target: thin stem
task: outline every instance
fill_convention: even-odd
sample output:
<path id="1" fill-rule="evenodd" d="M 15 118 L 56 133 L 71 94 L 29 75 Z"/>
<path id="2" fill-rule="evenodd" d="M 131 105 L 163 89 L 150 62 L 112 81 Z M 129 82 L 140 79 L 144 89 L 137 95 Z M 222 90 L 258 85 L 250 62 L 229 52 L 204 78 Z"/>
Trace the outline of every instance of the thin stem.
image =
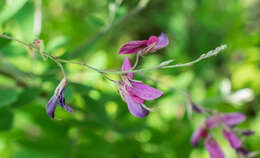
<path id="1" fill-rule="evenodd" d="M 43 53 L 43 55 L 49 58 L 55 62 L 60 68 L 65 79 L 67 78 L 63 65 L 56 59 L 57 58 L 53 56 L 46 53 Z"/>
<path id="2" fill-rule="evenodd" d="M 139 51 L 136 55 L 136 59 L 134 64 L 131 70 L 134 70 L 137 66 L 139 61 L 140 55 Z"/>
<path id="3" fill-rule="evenodd" d="M 29 44 L 20 40 L 14 38 L 10 36 L 4 34 L 0 34 L 0 38 L 2 38 L 15 41 L 21 44 L 22 44 L 27 47 L 30 48 L 39 49 L 37 47 L 31 44 Z"/>
<path id="4" fill-rule="evenodd" d="M 86 68 L 92 69 L 93 70 L 97 72 L 102 75 L 102 76 L 110 81 L 115 82 L 113 83 L 118 82 L 108 77 L 103 73 L 105 72 L 100 71 L 100 70 L 93 67 L 89 65 L 83 63 L 75 62 L 69 60 L 61 59 L 56 59 L 60 62 L 69 63 L 71 64 L 80 65 Z"/>
<path id="5" fill-rule="evenodd" d="M 50 55 L 46 53 L 44 53 L 44 55 L 50 58 L 54 61 L 61 67 L 63 74 L 65 74 L 64 70 L 60 62 L 75 64 L 80 65 L 93 70 L 99 73 L 103 76 L 108 79 L 108 77 L 103 73 L 110 74 L 125 74 L 130 72 L 135 73 L 139 72 L 150 71 L 158 69 L 164 69 L 181 67 L 190 66 L 202 60 L 215 56 L 219 53 L 226 48 L 226 45 L 222 45 L 210 51 L 205 54 L 202 54 L 200 57 L 193 61 L 186 63 L 182 64 L 168 65 L 168 64 L 172 63 L 167 61 L 166 62 L 162 62 L 162 63 L 154 67 L 148 68 L 139 69 L 135 70 L 132 69 L 127 71 L 118 71 L 104 70 L 100 70 L 96 68 L 86 64 L 82 63 L 75 62 L 68 60 L 58 58 Z M 1 38 L 9 39 L 10 40 L 14 40 L 30 48 L 33 48 L 38 50 L 40 49 L 36 46 L 31 44 L 28 44 L 24 42 L 8 36 L 6 35 L 0 35 Z M 138 63 L 139 58 L 137 53 L 137 56 L 136 63 Z M 114 80 L 110 79 L 109 80 L 114 82 Z"/>

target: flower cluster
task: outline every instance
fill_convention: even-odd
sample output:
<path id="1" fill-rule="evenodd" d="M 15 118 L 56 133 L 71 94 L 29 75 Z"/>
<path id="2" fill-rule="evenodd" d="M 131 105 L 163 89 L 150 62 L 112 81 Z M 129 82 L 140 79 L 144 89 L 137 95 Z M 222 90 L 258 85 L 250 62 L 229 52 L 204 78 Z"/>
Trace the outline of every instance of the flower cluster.
<path id="1" fill-rule="evenodd" d="M 128 105 L 129 112 L 135 116 L 139 118 L 143 118 L 147 116 L 152 109 L 148 108 L 144 103 L 145 100 L 153 100 L 162 96 L 163 92 L 162 92 L 139 81 L 133 80 L 134 74 L 132 73 L 121 74 L 122 82 L 116 81 L 115 82 L 122 98 Z M 139 56 L 140 55 L 144 55 L 150 52 L 154 52 L 158 50 L 167 46 L 169 42 L 167 38 L 163 32 L 159 37 L 155 36 L 150 36 L 148 40 L 134 41 L 126 43 L 120 50 L 119 54 L 128 54 L 140 52 Z M 71 114 L 74 110 L 65 104 L 65 88 L 67 84 L 67 80 L 64 76 L 64 78 L 57 87 L 53 95 L 47 104 L 46 109 L 47 114 L 53 119 L 55 115 L 55 110 L 58 103 L 62 107 Z M 130 61 L 128 57 L 126 57 L 123 63 L 122 67 L 122 71 L 132 70 L 133 69 L 131 65 Z M 65 77 L 65 73 L 61 63 L 57 62 L 55 58 L 49 55 L 46 55 L 53 60 L 60 66 Z M 36 40 L 34 44 L 38 48 L 40 48 L 40 41 Z M 113 81 L 115 80 L 110 80 Z"/>
<path id="2" fill-rule="evenodd" d="M 143 118 L 147 116 L 148 115 L 150 110 L 149 108 L 145 106 L 144 101 L 147 100 L 153 100 L 162 96 L 163 92 L 160 91 L 154 88 L 147 85 L 140 81 L 133 80 L 134 74 L 132 73 L 122 74 L 122 82 L 117 82 L 117 87 L 122 98 L 128 105 L 128 108 L 131 113 L 135 116 L 139 118 Z M 125 57 L 122 67 L 123 72 L 124 71 L 131 70 L 131 65 L 130 61 L 128 57 Z"/>
<path id="3" fill-rule="evenodd" d="M 191 143 L 194 147 L 198 146 L 198 143 L 200 139 L 206 140 L 205 141 L 205 146 L 209 153 L 211 158 L 225 158 L 225 156 L 221 148 L 217 142 L 211 134 L 211 130 L 212 130 L 217 127 L 221 127 L 222 129 L 222 133 L 224 137 L 228 142 L 230 144 L 231 148 L 235 150 L 238 156 L 243 157 L 251 157 L 254 155 L 246 149 L 242 144 L 242 140 L 238 138 L 237 134 L 240 134 L 244 136 L 248 136 L 254 133 L 251 131 L 235 131 L 234 128 L 237 124 L 241 123 L 246 119 L 245 115 L 244 115 L 240 113 L 229 113 L 223 114 L 216 112 L 214 114 L 209 116 L 199 127 L 193 134 L 191 139 Z M 200 113 L 202 112 L 201 108 L 193 104 L 193 110 Z"/>
<path id="4" fill-rule="evenodd" d="M 130 113 L 136 117 L 141 118 L 143 118 L 147 116 L 152 109 L 148 108 L 144 103 L 145 100 L 153 100 L 162 96 L 164 94 L 160 90 L 156 89 L 145 84 L 143 82 L 134 80 L 134 73 L 130 72 L 129 73 L 123 74 L 121 75 L 122 81 L 123 82 L 117 82 L 117 87 L 120 94 L 123 100 L 127 103 Z M 148 40 L 132 41 L 125 44 L 120 50 L 118 54 L 123 54 L 140 53 L 140 55 L 143 55 L 152 52 L 156 51 L 167 46 L 169 42 L 167 38 L 163 32 L 159 37 L 154 36 L 150 36 Z M 125 57 L 125 58 L 122 65 L 122 71 L 134 70 L 133 69 L 130 62 L 129 57 Z"/>

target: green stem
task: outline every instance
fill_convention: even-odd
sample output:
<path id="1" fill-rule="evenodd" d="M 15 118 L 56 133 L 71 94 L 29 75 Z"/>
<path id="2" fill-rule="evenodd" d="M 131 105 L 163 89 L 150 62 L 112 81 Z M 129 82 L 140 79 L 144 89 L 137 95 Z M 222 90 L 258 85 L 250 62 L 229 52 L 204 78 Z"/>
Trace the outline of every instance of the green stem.
<path id="1" fill-rule="evenodd" d="M 43 55 L 49 58 L 57 64 L 60 68 L 65 79 L 67 78 L 63 65 L 56 59 L 57 58 L 46 53 L 43 53 Z"/>
<path id="2" fill-rule="evenodd" d="M 130 72 L 134 73 L 141 72 L 150 71 L 158 69 L 166 69 L 173 68 L 190 66 L 200 61 L 211 57 L 216 55 L 220 52 L 226 48 L 226 45 L 222 45 L 210 51 L 205 54 L 202 54 L 200 57 L 193 61 L 186 63 L 183 64 L 167 65 L 171 63 L 166 61 L 167 64 L 164 62 L 154 67 L 148 68 L 139 69 L 133 70 L 133 69 L 126 71 L 122 71 L 104 70 L 100 70 L 96 68 L 86 64 L 72 61 L 58 58 L 50 55 L 46 53 L 44 53 L 45 56 L 51 59 L 59 65 L 65 77 L 65 72 L 61 63 L 60 62 L 73 64 L 80 65 L 87 68 L 91 69 L 101 74 L 102 76 L 111 81 L 115 82 L 117 82 L 107 77 L 105 74 L 125 74 Z M 0 38 L 3 38 L 16 41 L 30 48 L 33 48 L 39 50 L 39 49 L 37 46 L 30 44 L 24 42 L 8 36 L 6 35 L 0 35 Z M 139 56 L 137 53 L 136 61 L 134 66 L 136 66 L 138 62 L 139 58 Z"/>
<path id="3" fill-rule="evenodd" d="M 14 38 L 10 36 L 4 34 L 0 34 L 0 38 L 11 40 L 15 41 L 21 44 L 22 44 L 27 47 L 30 48 L 39 49 L 37 47 L 31 44 L 29 44 L 20 40 Z"/>

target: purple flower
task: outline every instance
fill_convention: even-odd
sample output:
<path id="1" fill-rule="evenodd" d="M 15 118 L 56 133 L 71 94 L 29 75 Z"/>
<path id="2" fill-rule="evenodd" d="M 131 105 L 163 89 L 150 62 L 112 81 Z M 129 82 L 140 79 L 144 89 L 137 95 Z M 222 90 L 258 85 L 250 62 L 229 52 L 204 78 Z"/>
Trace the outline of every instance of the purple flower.
<path id="1" fill-rule="evenodd" d="M 147 100 L 153 100 L 162 96 L 163 92 L 162 92 L 139 81 L 135 81 L 133 80 L 134 74 L 132 73 L 128 73 L 123 75 L 122 74 L 122 78 L 123 82 L 118 84 L 117 86 L 121 96 L 124 101 L 128 104 L 128 108 L 130 112 L 130 113 L 139 118 L 143 118 L 147 116 L 149 113 L 150 109 L 144 105 L 144 101 Z M 130 61 L 128 57 L 125 57 L 122 67 L 122 71 L 126 71 L 132 69 Z"/>
<path id="2" fill-rule="evenodd" d="M 223 135 L 225 138 L 229 143 L 232 148 L 236 150 L 237 149 L 238 149 L 242 147 L 242 143 L 241 141 L 232 130 L 228 129 L 230 130 L 223 129 L 222 131 Z"/>
<path id="3" fill-rule="evenodd" d="M 158 37 L 156 36 L 150 36 L 148 40 L 143 40 L 133 41 L 129 42 L 124 45 L 123 46 L 118 53 L 119 54 L 129 54 L 136 53 L 140 51 L 142 51 L 142 54 L 145 54 L 149 52 L 154 52 L 158 50 L 167 46 L 169 42 L 168 38 L 167 37 L 164 33 L 160 33 L 162 34 Z"/>
<path id="4" fill-rule="evenodd" d="M 207 128 L 214 128 L 220 124 L 222 123 L 228 126 L 233 126 L 242 122 L 246 119 L 245 115 L 244 115 L 240 113 L 235 113 L 223 114 L 219 114 L 217 113 L 215 114 L 206 120 L 206 124 Z"/>
<path id="5" fill-rule="evenodd" d="M 213 137 L 209 137 L 205 142 L 205 145 L 210 155 L 210 158 L 225 158 L 224 154 L 219 145 Z"/>
<path id="6" fill-rule="evenodd" d="M 54 94 L 51 98 L 47 104 L 46 109 L 47 114 L 52 118 L 54 118 L 55 108 L 56 110 L 57 103 L 67 111 L 71 113 L 73 112 L 73 109 L 66 105 L 65 102 L 65 88 L 67 84 L 67 80 L 64 78 L 59 84 L 56 89 Z"/>

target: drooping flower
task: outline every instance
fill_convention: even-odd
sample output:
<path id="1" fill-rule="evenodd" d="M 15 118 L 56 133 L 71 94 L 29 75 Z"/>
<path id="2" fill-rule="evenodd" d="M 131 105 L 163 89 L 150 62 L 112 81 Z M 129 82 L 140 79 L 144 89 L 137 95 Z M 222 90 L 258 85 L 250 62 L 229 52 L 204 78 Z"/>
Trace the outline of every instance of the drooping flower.
<path id="1" fill-rule="evenodd" d="M 132 73 L 122 74 L 122 83 L 118 83 L 117 87 L 123 100 L 128 104 L 128 108 L 130 112 L 130 113 L 139 118 L 143 118 L 147 116 L 148 115 L 150 110 L 144 103 L 145 100 L 153 100 L 162 96 L 163 92 L 160 91 L 154 88 L 147 85 L 140 81 L 135 81 L 133 80 L 134 74 Z M 132 67 L 130 61 L 128 57 L 125 57 L 122 67 L 122 71 L 132 70 L 131 69 Z"/>
<path id="2" fill-rule="evenodd" d="M 55 110 L 57 105 L 57 103 L 62 107 L 68 112 L 72 113 L 73 111 L 73 109 L 67 105 L 65 103 L 65 88 L 67 84 L 67 80 L 64 78 L 63 78 L 55 90 L 54 94 L 48 102 L 46 107 L 46 111 L 48 115 L 52 118 L 54 118 L 55 114 Z"/>
<path id="3" fill-rule="evenodd" d="M 169 42 L 168 38 L 167 37 L 164 33 L 160 33 L 162 34 L 158 37 L 156 36 L 150 36 L 148 40 L 143 40 L 133 41 L 129 42 L 124 45 L 123 46 L 118 53 L 119 54 L 126 54 L 139 53 L 137 52 L 142 51 L 142 55 L 143 55 L 149 52 L 154 52 L 158 50 L 167 46 Z"/>
<path id="4" fill-rule="evenodd" d="M 216 140 L 212 137 L 210 137 L 206 139 L 205 144 L 206 147 L 210 155 L 210 158 L 225 158 L 224 154 Z"/>

